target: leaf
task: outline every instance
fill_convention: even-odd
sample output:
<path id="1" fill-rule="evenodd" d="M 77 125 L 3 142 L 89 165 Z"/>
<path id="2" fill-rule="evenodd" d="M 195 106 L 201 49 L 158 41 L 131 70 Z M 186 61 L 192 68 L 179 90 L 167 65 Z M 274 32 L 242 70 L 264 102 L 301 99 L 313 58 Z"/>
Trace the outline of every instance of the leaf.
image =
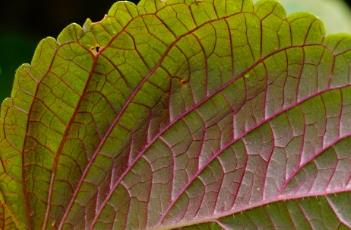
<path id="1" fill-rule="evenodd" d="M 351 228 L 350 192 L 351 184 L 350 154 L 351 140 L 351 36 L 343 34 L 326 36 L 321 22 L 313 16 L 305 13 L 298 13 L 287 16 L 282 6 L 275 1 L 264 0 L 253 5 L 252 0 L 178 1 L 144 0 L 137 5 L 127 2 L 116 2 L 101 22 L 93 23 L 89 20 L 81 27 L 74 23 L 65 28 L 56 40 L 50 37 L 41 41 L 36 50 L 31 65 L 25 64 L 18 69 L 11 98 L 4 101 L 1 108 L 0 187 L 5 205 L 20 223 L 15 226 L 19 229 L 168 229 L 175 228 L 214 229 L 260 228 L 267 229 L 322 229 Z"/>
<path id="2" fill-rule="evenodd" d="M 333 32 L 331 33 L 340 32 L 344 32 L 351 33 L 351 25 L 349 22 L 351 19 L 351 11 L 349 6 L 345 3 L 349 1 L 335 0 L 331 1 L 327 0 L 280 0 L 283 6 L 285 6 L 288 12 L 296 12 L 305 11 L 313 13 L 317 16 L 323 21 L 324 21 L 327 32 Z"/>
<path id="3" fill-rule="evenodd" d="M 16 218 L 16 217 L 7 206 L 4 201 L 3 196 L 0 192 L 0 228 L 4 230 L 16 229 L 18 225 L 18 227 L 24 228 L 24 227 Z"/>

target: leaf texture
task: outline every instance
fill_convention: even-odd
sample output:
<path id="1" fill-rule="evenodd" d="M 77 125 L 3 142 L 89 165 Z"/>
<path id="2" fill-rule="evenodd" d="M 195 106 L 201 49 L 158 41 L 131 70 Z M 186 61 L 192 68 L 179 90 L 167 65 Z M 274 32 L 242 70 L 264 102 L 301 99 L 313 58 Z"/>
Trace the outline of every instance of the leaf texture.
<path id="1" fill-rule="evenodd" d="M 56 40 L 50 37 L 40 41 L 31 64 L 22 65 L 17 71 L 11 98 L 5 100 L 1 106 L 0 163 L 0 188 L 3 195 L 0 210 L 0 225 L 5 226 L 4 206 L 15 220 L 9 229 L 160 229 L 183 228 L 208 229 L 351 229 L 351 36 L 343 34 L 325 36 L 323 24 L 314 16 L 304 13 L 297 13 L 287 16 L 282 6 L 273 0 L 262 0 L 255 4 L 250 0 L 143 0 L 138 5 L 128 2 L 116 2 L 101 22 L 93 23 L 89 20 L 81 27 L 74 23 L 65 28 Z"/>

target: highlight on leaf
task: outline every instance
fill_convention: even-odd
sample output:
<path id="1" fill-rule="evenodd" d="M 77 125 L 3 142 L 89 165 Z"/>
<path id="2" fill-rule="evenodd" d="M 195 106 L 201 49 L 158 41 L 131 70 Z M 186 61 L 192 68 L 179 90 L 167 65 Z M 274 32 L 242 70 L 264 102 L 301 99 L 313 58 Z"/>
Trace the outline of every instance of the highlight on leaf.
<path id="1" fill-rule="evenodd" d="M 0 118 L 0 225 L 3 229 L 231 229 L 351 229 L 351 36 L 345 34 L 325 35 L 324 26 L 315 16 L 305 13 L 297 13 L 287 16 L 283 7 L 274 0 L 262 0 L 254 4 L 251 0 L 142 0 L 138 5 L 128 2 L 116 2 L 102 21 L 93 23 L 89 20 L 81 27 L 75 23 L 67 26 L 56 39 L 49 37 L 39 43 L 31 63 L 20 66 L 17 71 L 11 97 L 2 102 Z"/>

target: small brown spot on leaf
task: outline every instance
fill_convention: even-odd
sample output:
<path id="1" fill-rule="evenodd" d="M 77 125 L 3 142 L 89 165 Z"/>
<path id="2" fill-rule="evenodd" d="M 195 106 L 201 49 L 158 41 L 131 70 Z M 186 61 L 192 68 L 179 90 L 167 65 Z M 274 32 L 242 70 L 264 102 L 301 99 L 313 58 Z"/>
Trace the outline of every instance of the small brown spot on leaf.
<path id="1" fill-rule="evenodd" d="M 93 46 L 95 47 L 90 48 L 94 55 L 97 55 L 99 52 L 101 48 L 99 47 L 101 46 L 96 45 L 98 46 Z"/>

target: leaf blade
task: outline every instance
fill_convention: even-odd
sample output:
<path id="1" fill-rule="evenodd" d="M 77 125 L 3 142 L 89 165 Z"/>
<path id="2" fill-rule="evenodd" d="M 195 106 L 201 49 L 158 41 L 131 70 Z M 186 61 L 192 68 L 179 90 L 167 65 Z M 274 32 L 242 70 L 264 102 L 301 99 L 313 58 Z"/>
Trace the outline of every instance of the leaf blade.
<path id="1" fill-rule="evenodd" d="M 30 97 L 23 114 L 29 107 L 28 118 L 20 120 L 27 127 L 14 132 L 23 137 L 24 145 L 17 144 L 16 160 L 23 156 L 23 178 L 14 191 L 22 188 L 29 205 L 14 212 L 27 217 L 29 228 L 115 228 L 152 229 L 190 226 L 214 228 L 230 228 L 241 222 L 239 212 L 258 213 L 257 219 L 243 221 L 248 224 L 260 224 L 269 228 L 278 228 L 290 218 L 289 213 L 279 215 L 279 209 L 289 209 L 291 203 L 305 205 L 300 198 L 320 196 L 320 201 L 311 199 L 312 211 L 319 205 L 327 211 L 339 225 L 348 226 L 350 219 L 338 199 L 333 199 L 329 194 L 348 192 L 350 181 L 346 179 L 350 172 L 343 164 L 348 159 L 339 142 L 348 143 L 351 120 L 349 115 L 351 44 L 350 35 L 325 36 L 323 26 L 319 20 L 309 14 L 301 13 L 286 16 L 283 7 L 274 1 L 264 0 L 253 5 L 251 1 L 216 1 L 164 2 L 145 0 L 136 6 L 125 2 L 116 3 L 105 18 L 99 23 L 86 22 L 82 28 L 74 24 L 67 27 L 51 45 L 57 54 L 50 58 L 41 55 L 46 53 L 38 48 L 31 72 L 25 77 L 35 79 L 32 87 L 38 96 Z M 13 201 L 4 184 L 13 180 L 8 177 L 1 184 L 6 200 L 13 207 L 22 201 Z M 8 117 L 4 121 L 5 132 L 13 131 Z M 13 100 L 21 99 L 15 95 L 26 87 L 20 86 L 13 91 Z M 4 134 L 1 138 L 1 147 L 9 145 Z M 320 225 L 306 217 L 307 222 L 312 228 Z M 310 213 L 308 201 L 302 212 Z M 1 151 L 1 161 L 9 155 Z M 295 220 L 289 220 L 289 226 L 296 226 Z M 38 64 L 50 61 L 50 66 Z M 12 171 L 14 175 L 20 178 L 18 172 Z"/>

